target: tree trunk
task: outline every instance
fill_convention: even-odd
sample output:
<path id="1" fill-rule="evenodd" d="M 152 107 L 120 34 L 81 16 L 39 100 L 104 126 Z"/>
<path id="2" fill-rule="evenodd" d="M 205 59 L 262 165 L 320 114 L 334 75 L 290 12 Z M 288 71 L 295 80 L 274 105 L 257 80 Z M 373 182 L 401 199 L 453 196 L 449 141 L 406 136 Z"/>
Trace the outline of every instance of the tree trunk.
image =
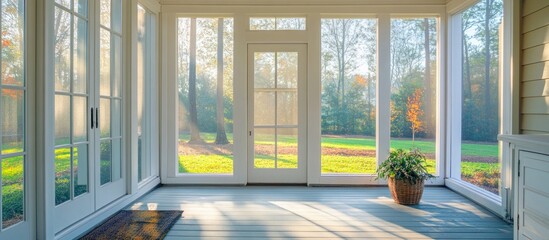
<path id="1" fill-rule="evenodd" d="M 337 55 L 338 65 L 337 86 L 337 94 L 336 115 L 336 131 L 337 133 L 341 133 L 343 124 L 342 122 L 341 111 L 342 107 L 341 100 L 341 89 L 342 85 L 341 78 L 342 80 L 341 75 L 343 71 L 341 68 L 342 66 L 342 59 L 343 52 L 342 54 L 343 49 L 341 47 L 341 42 L 339 41 L 339 37 L 337 33 L 338 24 L 334 22 L 333 26 L 335 34 L 334 36 L 336 39 L 336 45 Z"/>
<path id="2" fill-rule="evenodd" d="M 484 114 L 486 115 L 485 120 L 488 121 L 490 113 L 490 99 L 490 67 L 491 63 L 490 42 L 490 26 L 491 4 L 491 0 L 486 0 L 485 20 L 484 24 L 485 24 L 485 68 L 484 70 L 485 72 L 484 83 Z"/>
<path id="3" fill-rule="evenodd" d="M 347 118 L 348 118 L 347 114 L 347 109 L 345 95 L 345 56 L 346 44 L 347 38 L 346 40 L 347 34 L 348 20 L 343 20 L 343 26 L 342 30 L 343 32 L 342 36 L 341 53 L 342 53 L 341 60 L 341 68 L 340 76 L 342 84 L 341 90 L 341 94 L 342 116 L 343 117 L 342 122 L 342 126 L 348 126 Z M 345 127 L 343 130 L 344 134 L 348 132 L 348 127 Z"/>
<path id="4" fill-rule="evenodd" d="M 371 115 L 372 106 L 371 101 L 371 87 L 373 80 L 372 82 L 371 76 L 372 75 L 368 74 L 367 83 L 367 106 L 368 112 L 367 116 L 366 129 L 366 135 L 370 135 L 370 130 L 371 128 L 370 123 L 372 122 Z"/>
<path id="5" fill-rule="evenodd" d="M 189 100 L 190 130 L 190 139 L 189 143 L 199 143 L 203 142 L 200 136 L 199 132 L 197 116 L 196 90 L 196 37 L 196 18 L 191 18 L 190 35 L 190 44 L 189 51 L 190 49 L 189 74 Z"/>
<path id="6" fill-rule="evenodd" d="M 470 70 L 469 49 L 467 41 L 464 40 L 463 42 L 464 62 L 464 83 L 462 84 L 463 92 L 463 101 L 466 99 L 471 99 L 472 97 L 471 81 Z"/>
<path id="7" fill-rule="evenodd" d="M 227 138 L 225 128 L 224 121 L 223 90 L 223 67 L 224 63 L 223 58 L 223 35 L 224 25 L 223 18 L 218 18 L 218 29 L 217 36 L 218 34 L 217 49 L 217 110 L 217 131 L 215 143 L 218 144 L 227 144 L 229 143 Z"/>
<path id="8" fill-rule="evenodd" d="M 431 103 L 436 101 L 431 101 L 431 84 L 430 51 L 430 26 L 428 18 L 424 18 L 424 44 L 425 58 L 424 85 L 425 90 L 424 91 L 425 95 L 424 100 L 425 103 Z M 425 111 L 426 120 L 427 126 L 427 131 L 430 136 L 433 132 L 434 127 L 433 126 L 433 119 L 432 115 L 431 106 L 427 104 L 422 105 L 426 106 Z"/>

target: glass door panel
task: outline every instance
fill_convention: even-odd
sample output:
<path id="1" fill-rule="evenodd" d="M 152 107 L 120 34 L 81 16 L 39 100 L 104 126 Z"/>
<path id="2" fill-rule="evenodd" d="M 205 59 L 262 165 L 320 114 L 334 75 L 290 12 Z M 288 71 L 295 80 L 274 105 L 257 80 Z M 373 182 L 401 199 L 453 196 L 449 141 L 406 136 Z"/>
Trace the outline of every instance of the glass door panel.
<path id="1" fill-rule="evenodd" d="M 306 72 L 306 45 L 292 44 L 254 44 L 249 46 L 249 90 L 250 98 L 254 101 L 249 103 L 249 124 L 252 128 L 250 134 L 250 162 L 248 168 L 248 176 L 249 182 L 258 182 L 281 183 L 287 182 L 302 183 L 306 181 L 306 163 L 303 155 L 305 146 L 304 123 L 306 116 L 305 102 Z"/>
<path id="2" fill-rule="evenodd" d="M 56 232 L 64 228 L 94 211 L 94 194 L 90 187 L 90 163 L 93 134 L 91 122 L 91 91 L 88 76 L 88 33 L 87 2 L 83 1 L 70 2 L 56 1 L 54 13 L 55 20 L 54 31 L 54 116 L 54 156 L 53 160 L 55 214 L 57 219 L 54 226 Z"/>
<path id="3" fill-rule="evenodd" d="M 97 191 L 97 209 L 107 204 L 125 194 L 125 186 L 123 170 L 124 165 L 122 155 L 122 95 L 122 42 L 121 23 L 122 19 L 121 4 L 121 0 L 101 0 L 99 3 L 100 17 L 99 44 L 99 81 L 97 82 L 99 91 L 98 104 L 99 108 L 95 110 L 98 115 L 99 135 L 98 158 L 96 158 L 98 169 L 96 184 L 98 184 Z"/>
<path id="4" fill-rule="evenodd" d="M 27 137 L 27 126 L 33 123 L 27 117 L 27 82 L 25 76 L 25 40 L 26 36 L 25 29 L 25 0 L 0 0 L 0 33 L 0 54 L 0 184 L 0 239 L 30 239 L 33 226 L 29 220 L 34 216 L 28 211 L 29 205 L 35 201 L 26 195 L 33 189 L 28 170 L 32 160 L 28 158 Z"/>

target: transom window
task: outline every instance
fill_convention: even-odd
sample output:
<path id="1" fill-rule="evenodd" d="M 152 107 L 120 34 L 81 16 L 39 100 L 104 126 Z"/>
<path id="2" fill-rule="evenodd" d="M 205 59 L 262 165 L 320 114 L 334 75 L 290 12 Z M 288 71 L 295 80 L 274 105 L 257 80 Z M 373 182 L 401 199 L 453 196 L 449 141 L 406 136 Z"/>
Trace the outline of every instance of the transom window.
<path id="1" fill-rule="evenodd" d="M 250 30 L 260 30 L 258 31 L 265 30 L 306 30 L 306 18 L 299 18 L 277 17 L 260 17 L 262 18 L 255 17 L 251 17 L 249 23 Z"/>

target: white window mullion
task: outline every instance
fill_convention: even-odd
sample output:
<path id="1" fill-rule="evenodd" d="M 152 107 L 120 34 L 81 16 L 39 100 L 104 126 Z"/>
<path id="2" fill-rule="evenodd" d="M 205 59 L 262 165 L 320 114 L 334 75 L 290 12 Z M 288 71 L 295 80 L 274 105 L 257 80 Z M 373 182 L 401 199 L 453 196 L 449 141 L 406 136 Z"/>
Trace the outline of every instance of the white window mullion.
<path id="1" fill-rule="evenodd" d="M 377 144 L 376 149 L 376 153 L 378 165 L 387 158 L 390 150 L 390 97 L 391 93 L 390 91 L 391 87 L 390 70 L 391 63 L 390 56 L 391 51 L 390 44 L 391 19 L 389 14 L 380 14 L 378 22 L 378 47 L 377 51 L 378 55 L 377 60 L 377 67 L 378 71 L 377 76 L 377 97 L 376 101 L 377 105 L 376 112 L 377 119 L 376 120 L 376 140 Z"/>
<path id="2" fill-rule="evenodd" d="M 461 13 L 453 16 L 450 20 L 450 27 L 448 32 L 449 36 L 449 46 L 459 46 L 457 47 L 449 47 L 448 70 L 448 86 L 447 121 L 449 138 L 448 136 L 447 147 L 448 151 L 446 159 L 447 159 L 447 169 L 448 177 L 457 179 L 461 179 L 461 132 L 462 128 L 461 124 L 462 92 L 462 63 L 463 47 L 462 20 Z"/>
<path id="3" fill-rule="evenodd" d="M 240 14 L 234 16 L 233 24 L 234 28 L 234 38 L 233 77 L 234 75 L 233 90 L 234 99 L 233 108 L 233 119 L 234 123 L 233 136 L 234 145 L 233 154 L 233 174 L 235 177 L 233 181 L 236 183 L 246 183 L 247 179 L 247 167 L 248 157 L 247 153 L 248 139 L 248 128 L 252 128 L 254 126 L 248 126 L 247 115 L 248 117 L 247 104 L 247 81 L 236 81 L 236 79 L 247 79 L 247 46 L 245 36 L 248 26 L 249 18 Z"/>
<path id="4" fill-rule="evenodd" d="M 320 183 L 321 171 L 321 19 L 320 14 L 310 14 L 307 18 L 307 30 L 310 38 L 308 44 L 308 84 L 307 88 L 308 106 L 307 105 L 308 116 L 307 120 L 308 124 L 308 134 L 307 145 L 308 153 L 307 174 L 308 180 L 306 181 L 310 184 Z"/>

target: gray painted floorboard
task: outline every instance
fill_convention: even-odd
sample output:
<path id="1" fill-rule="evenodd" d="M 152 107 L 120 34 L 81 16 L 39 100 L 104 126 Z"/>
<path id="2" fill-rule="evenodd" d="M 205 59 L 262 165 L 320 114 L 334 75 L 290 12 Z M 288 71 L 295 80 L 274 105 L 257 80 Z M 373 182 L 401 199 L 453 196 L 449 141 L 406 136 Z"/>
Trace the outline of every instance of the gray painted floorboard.
<path id="1" fill-rule="evenodd" d="M 440 187 L 432 187 L 426 188 L 421 204 L 416 206 L 404 206 L 393 203 L 387 188 L 379 187 L 322 187 L 276 186 L 220 187 L 208 187 L 166 186 L 157 189 L 130 205 L 127 209 L 155 209 L 160 210 L 177 209 L 184 210 L 183 216 L 168 233 L 165 239 L 512 239 L 512 226 L 476 204 L 446 188 Z"/>

